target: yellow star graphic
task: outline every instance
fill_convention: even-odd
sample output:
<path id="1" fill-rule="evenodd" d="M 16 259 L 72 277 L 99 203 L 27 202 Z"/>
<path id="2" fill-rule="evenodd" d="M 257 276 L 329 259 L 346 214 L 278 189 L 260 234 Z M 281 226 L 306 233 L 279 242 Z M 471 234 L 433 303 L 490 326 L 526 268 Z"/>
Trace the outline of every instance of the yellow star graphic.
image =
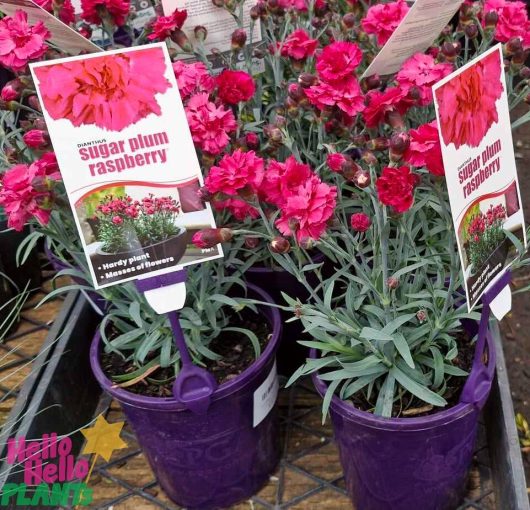
<path id="1" fill-rule="evenodd" d="M 119 437 L 124 424 L 124 422 L 108 423 L 102 415 L 99 415 L 93 427 L 80 430 L 87 440 L 87 442 L 81 454 L 95 454 L 94 462 L 98 454 L 108 462 L 112 455 L 114 450 L 119 449 L 127 448 L 128 445 Z"/>

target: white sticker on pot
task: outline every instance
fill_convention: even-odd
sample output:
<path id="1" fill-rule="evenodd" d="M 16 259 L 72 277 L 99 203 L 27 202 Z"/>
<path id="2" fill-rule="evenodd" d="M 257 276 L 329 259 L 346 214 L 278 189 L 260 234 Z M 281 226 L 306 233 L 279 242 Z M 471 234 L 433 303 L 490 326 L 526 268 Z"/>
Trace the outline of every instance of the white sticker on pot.
<path id="1" fill-rule="evenodd" d="M 160 43 L 143 46 L 32 64 L 31 68 L 42 108 L 95 286 L 101 288 L 146 276 L 154 276 L 172 272 L 182 267 L 222 256 L 221 245 L 205 249 L 196 248 L 190 241 L 194 233 L 202 229 L 215 227 L 211 206 L 200 199 L 197 192 L 203 184 L 203 179 L 166 45 Z"/>
<path id="2" fill-rule="evenodd" d="M 254 393 L 253 427 L 255 427 L 261 423 L 266 416 L 267 416 L 274 406 L 276 401 L 279 389 L 279 383 L 277 373 L 276 360 L 274 365 L 266 379 L 258 388 Z"/>

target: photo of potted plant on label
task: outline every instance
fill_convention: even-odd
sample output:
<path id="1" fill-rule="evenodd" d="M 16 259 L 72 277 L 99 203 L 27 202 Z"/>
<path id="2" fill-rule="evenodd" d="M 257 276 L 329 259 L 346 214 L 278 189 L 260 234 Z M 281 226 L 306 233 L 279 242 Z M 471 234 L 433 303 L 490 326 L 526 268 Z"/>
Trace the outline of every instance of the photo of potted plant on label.
<path id="1" fill-rule="evenodd" d="M 203 182 L 199 165 L 166 46 L 160 43 L 146 46 L 38 63 L 31 66 L 45 118 L 96 288 L 135 279 L 143 275 L 157 275 L 171 272 L 183 266 L 222 256 L 221 246 L 199 250 L 191 242 L 193 234 L 204 228 L 215 227 L 211 207 L 200 199 L 198 192 Z"/>
<path id="2" fill-rule="evenodd" d="M 442 153 L 453 219 L 464 276 L 468 306 L 470 310 L 476 305 L 490 284 L 513 262 L 518 246 L 526 245 L 525 227 L 514 155 L 501 45 L 498 45 L 442 80 L 433 88 Z"/>

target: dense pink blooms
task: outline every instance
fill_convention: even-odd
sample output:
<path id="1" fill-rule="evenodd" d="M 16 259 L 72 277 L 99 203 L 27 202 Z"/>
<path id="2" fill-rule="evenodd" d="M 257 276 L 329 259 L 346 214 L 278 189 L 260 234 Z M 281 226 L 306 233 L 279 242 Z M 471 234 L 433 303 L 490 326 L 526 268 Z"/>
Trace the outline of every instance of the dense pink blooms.
<path id="1" fill-rule="evenodd" d="M 294 156 L 290 156 L 284 163 L 279 162 L 275 160 L 270 160 L 262 183 L 260 189 L 260 196 L 266 201 L 277 206 L 281 206 L 289 195 L 299 186 L 306 182 L 314 175 L 309 165 L 298 162 Z"/>
<path id="2" fill-rule="evenodd" d="M 362 60 L 362 52 L 356 44 L 348 42 L 339 41 L 326 46 L 317 58 L 316 68 L 319 76 L 322 80 L 328 83 L 335 83 L 351 77 L 353 73 Z"/>
<path id="3" fill-rule="evenodd" d="M 484 4 L 484 15 L 494 10 L 498 15 L 498 19 L 494 35 L 496 40 L 502 42 L 506 42 L 513 37 L 521 37 L 526 48 L 530 45 L 530 40 L 527 35 L 530 31 L 530 23 L 528 17 L 527 8 L 524 2 L 520 1 L 506 0 L 486 0 Z"/>
<path id="4" fill-rule="evenodd" d="M 410 138 L 410 144 L 404 155 L 404 160 L 414 167 L 426 167 L 428 171 L 434 175 L 444 176 L 444 169 L 439 134 L 436 121 L 422 125 L 417 129 L 413 129 L 409 132 Z"/>
<path id="5" fill-rule="evenodd" d="M 351 216 L 350 222 L 352 229 L 357 232 L 363 232 L 367 231 L 370 227 L 372 222 L 369 216 L 364 213 L 356 213 Z"/>
<path id="6" fill-rule="evenodd" d="M 26 132 L 23 136 L 23 140 L 26 145 L 31 148 L 41 148 L 46 146 L 49 142 L 49 137 L 46 131 L 37 129 L 33 129 Z"/>
<path id="7" fill-rule="evenodd" d="M 187 18 L 187 11 L 177 9 L 170 15 L 157 18 L 152 25 L 152 33 L 148 37 L 149 40 L 159 39 L 160 40 L 164 40 L 170 36 L 173 31 L 181 29 Z"/>
<path id="8" fill-rule="evenodd" d="M 231 196 L 237 195 L 238 192 L 251 193 L 256 193 L 261 184 L 264 174 L 264 164 L 263 159 L 257 156 L 254 151 L 245 152 L 239 149 L 230 154 L 225 154 L 217 166 L 212 166 L 205 180 L 205 185 L 210 194 L 221 193 Z"/>
<path id="9" fill-rule="evenodd" d="M 209 73 L 207 67 L 201 62 L 185 63 L 180 60 L 176 60 L 173 64 L 173 68 L 177 81 L 179 90 L 183 101 L 187 99 L 193 94 L 200 92 L 205 92 L 209 93 L 213 91 L 215 87 L 215 80 Z"/>
<path id="10" fill-rule="evenodd" d="M 259 213 L 257 209 L 246 202 L 240 199 L 232 198 L 227 199 L 219 201 L 215 200 L 212 203 L 215 209 L 219 211 L 225 210 L 229 211 L 232 216 L 239 221 L 243 221 L 248 218 L 254 219 L 258 217 Z"/>
<path id="11" fill-rule="evenodd" d="M 498 121 L 498 113 L 496 107 L 496 101 L 502 96 L 502 84 L 500 78 L 502 64 L 499 57 L 499 53 L 495 51 L 479 61 L 445 84 L 436 91 L 442 136 L 445 146 L 453 143 L 457 149 L 464 144 L 473 147 L 477 147 L 493 124 Z"/>
<path id="12" fill-rule="evenodd" d="M 291 58 L 298 61 L 308 59 L 306 58 L 313 56 L 319 42 L 315 39 L 311 39 L 308 33 L 302 29 L 297 29 L 288 36 L 283 43 L 281 50 L 282 56 Z"/>
<path id="13" fill-rule="evenodd" d="M 129 13 L 130 3 L 128 0 L 81 0 L 81 4 L 82 12 L 81 16 L 85 21 L 97 25 L 104 23 L 100 14 L 103 13 L 102 16 L 108 16 L 113 23 L 117 26 L 121 26 L 124 25 Z"/>
<path id="14" fill-rule="evenodd" d="M 64 0 L 61 5 L 57 5 L 58 11 L 58 16 L 61 21 L 66 24 L 70 24 L 75 22 L 75 12 L 71 0 Z M 47 11 L 53 14 L 54 12 L 53 8 L 54 8 L 52 0 L 34 0 L 38 5 Z"/>
<path id="15" fill-rule="evenodd" d="M 326 108 L 335 106 L 348 115 L 353 116 L 364 110 L 364 97 L 358 82 L 353 76 L 340 82 L 329 84 L 325 82 L 321 82 L 307 89 L 304 89 L 306 95 L 311 103 L 319 109 L 322 110 Z"/>
<path id="16" fill-rule="evenodd" d="M 387 89 L 383 92 L 376 90 L 369 91 L 366 97 L 368 103 L 363 113 L 367 128 L 377 127 L 379 124 L 387 122 L 388 115 L 395 112 L 401 115 L 405 114 L 408 109 L 412 106 L 413 101 L 408 98 L 407 92 L 399 87 L 393 87 Z"/>
<path id="17" fill-rule="evenodd" d="M 28 62 L 42 57 L 48 48 L 45 42 L 46 39 L 50 37 L 50 33 L 45 26 L 43 22 L 39 22 L 32 26 L 28 24 L 27 13 L 21 10 L 17 10 L 12 18 L 8 16 L 0 19 L 0 65 L 10 69 L 16 72 L 24 70 Z"/>
<path id="18" fill-rule="evenodd" d="M 224 70 L 223 72 L 218 75 L 216 81 L 218 88 L 218 94 L 220 99 L 227 104 L 234 104 L 251 99 L 255 91 L 255 84 L 253 78 L 248 73 L 241 71 Z"/>
<path id="19" fill-rule="evenodd" d="M 218 106 L 209 100 L 207 93 L 200 93 L 190 98 L 186 108 L 186 114 L 193 140 L 203 151 L 213 155 L 220 154 L 230 141 L 229 134 L 236 130 L 237 124 L 232 111 L 226 109 L 222 106 Z"/>
<path id="20" fill-rule="evenodd" d="M 42 224 L 47 224 L 50 216 L 53 199 L 50 180 L 58 178 L 57 168 L 54 153 L 44 155 L 42 159 L 35 162 L 30 165 L 18 164 L 6 171 L 1 180 L 0 197 L 0 205 L 3 206 L 8 217 L 8 227 L 21 231 L 27 221 L 34 217 Z"/>
<path id="21" fill-rule="evenodd" d="M 276 226 L 283 235 L 295 235 L 299 243 L 309 239 L 319 239 L 324 232 L 334 212 L 337 193 L 336 187 L 323 183 L 316 175 L 312 175 L 310 179 L 292 190 L 281 207 L 281 216 L 276 222 Z"/>
<path id="22" fill-rule="evenodd" d="M 420 95 L 418 102 L 421 105 L 430 104 L 433 100 L 431 87 L 454 70 L 451 63 L 436 63 L 432 56 L 420 53 L 417 53 L 408 59 L 402 66 L 396 77 L 397 82 L 404 91 L 408 91 L 414 86 Z"/>
<path id="23" fill-rule="evenodd" d="M 376 186 L 378 197 L 381 203 L 385 205 L 390 206 L 398 213 L 403 213 L 410 209 L 414 201 L 414 190 L 419 180 L 418 176 L 412 173 L 409 167 L 402 166 L 398 168 L 388 167 L 383 168 L 382 175 L 377 179 Z"/>
<path id="24" fill-rule="evenodd" d="M 371 34 L 376 36 L 377 42 L 380 46 L 384 45 L 388 40 L 401 21 L 407 13 L 409 8 L 405 0 L 398 0 L 398 1 L 386 3 L 377 3 L 369 8 L 365 17 L 362 21 L 362 27 L 367 34 Z"/>
<path id="25" fill-rule="evenodd" d="M 164 55 L 160 48 L 147 47 L 128 53 L 109 56 L 100 56 L 92 58 L 36 68 L 35 72 L 40 83 L 41 96 L 45 107 L 53 119 L 68 119 L 75 126 L 91 124 L 112 131 L 119 131 L 135 123 L 151 114 L 160 115 L 161 109 L 156 99 L 156 94 L 163 93 L 170 87 L 170 83 L 164 78 L 165 64 Z"/>

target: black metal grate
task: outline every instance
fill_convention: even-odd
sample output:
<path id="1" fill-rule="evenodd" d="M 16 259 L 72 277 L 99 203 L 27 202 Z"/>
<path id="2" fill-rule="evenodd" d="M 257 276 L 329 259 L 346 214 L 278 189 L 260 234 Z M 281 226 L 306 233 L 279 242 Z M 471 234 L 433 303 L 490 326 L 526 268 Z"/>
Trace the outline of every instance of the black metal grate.
<path id="1" fill-rule="evenodd" d="M 279 402 L 282 425 L 283 455 L 279 466 L 265 487 L 250 500 L 234 506 L 233 510 L 254 509 L 344 510 L 352 508 L 346 492 L 337 450 L 333 442 L 331 425 L 321 425 L 321 400 L 307 379 L 292 388 L 281 391 Z M 122 437 L 129 445 L 128 449 L 115 452 L 115 458 L 106 464 L 103 460 L 96 464 L 90 486 L 94 491 L 94 500 L 91 508 L 98 510 L 158 509 L 175 510 L 181 508 L 169 501 L 155 480 L 132 432 L 126 424 Z M 491 478 L 491 471 L 484 427 L 481 423 L 467 496 L 458 510 L 495 510 L 495 503 Z M 125 420 L 118 406 L 107 397 L 103 397 L 99 412 L 104 412 L 111 422 Z"/>

